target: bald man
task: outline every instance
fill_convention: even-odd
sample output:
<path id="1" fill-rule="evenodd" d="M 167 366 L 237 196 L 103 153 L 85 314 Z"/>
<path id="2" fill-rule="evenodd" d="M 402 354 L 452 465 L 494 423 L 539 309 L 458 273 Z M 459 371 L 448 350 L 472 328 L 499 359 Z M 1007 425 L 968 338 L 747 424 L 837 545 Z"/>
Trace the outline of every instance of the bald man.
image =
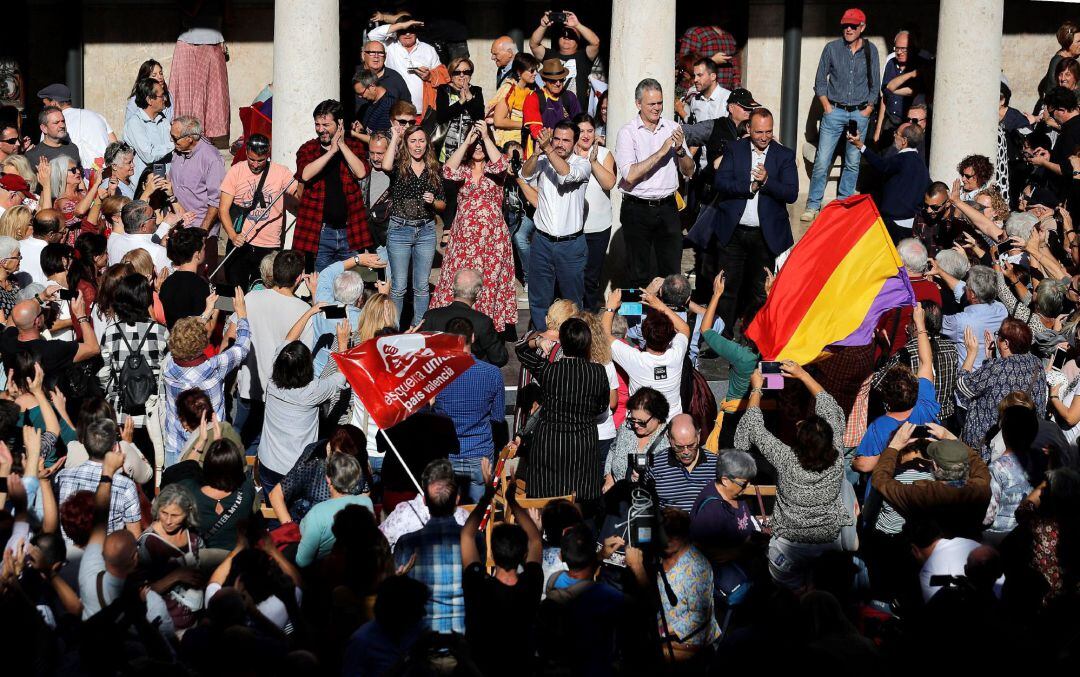
<path id="1" fill-rule="evenodd" d="M 472 352 L 475 357 L 498 367 L 505 365 L 508 361 L 508 355 L 505 344 L 496 329 L 491 318 L 473 308 L 483 287 L 483 278 L 481 272 L 471 269 L 461 269 L 455 275 L 453 285 L 453 300 L 449 305 L 438 308 L 429 308 L 424 317 L 424 331 L 444 331 L 450 320 L 460 317 L 469 320 L 474 330 L 474 340 L 472 344 Z"/>
<path id="2" fill-rule="evenodd" d="M 673 507 L 689 512 L 701 491 L 715 480 L 716 456 L 700 447 L 700 428 L 690 414 L 682 413 L 672 418 L 665 433 L 669 446 L 666 453 L 657 453 L 650 459 L 646 474 L 646 481 L 654 484 L 661 507 Z"/>
<path id="3" fill-rule="evenodd" d="M 113 483 L 123 480 L 132 483 L 120 471 L 124 462 L 124 454 L 115 446 L 92 465 L 98 474 L 95 492 L 94 517 L 93 529 L 79 566 L 79 596 L 83 603 L 82 620 L 88 619 L 121 598 L 127 580 L 138 566 L 138 550 L 135 530 L 121 529 L 106 535 L 108 520 L 113 493 L 117 490 Z M 146 619 L 152 623 L 160 623 L 159 629 L 164 635 L 174 632 L 171 618 L 163 598 L 151 589 L 146 591 Z"/>
<path id="4" fill-rule="evenodd" d="M 47 340 L 42 337 L 45 319 L 41 303 L 36 298 L 20 302 L 14 306 L 9 321 L 13 326 L 6 327 L 0 334 L 0 353 L 8 367 L 16 353 L 30 351 L 34 353 L 44 372 L 46 390 L 51 390 L 74 362 L 81 362 L 100 354 L 100 348 L 85 308 L 85 303 L 81 294 L 71 302 L 59 301 L 63 303 L 70 303 L 72 321 L 80 323 L 83 328 L 81 341 Z M 50 293 L 55 293 L 58 287 L 53 287 Z M 49 302 L 53 297 L 49 296 L 44 299 Z"/>
<path id="5" fill-rule="evenodd" d="M 511 74 L 513 58 L 517 52 L 517 46 L 511 37 L 504 35 L 494 40 L 490 49 L 491 60 L 495 63 L 497 70 L 496 88 L 502 85 L 503 81 Z"/>
<path id="6" fill-rule="evenodd" d="M 394 96 L 396 101 L 411 101 L 410 91 L 402 75 L 396 71 L 386 66 L 386 47 L 379 41 L 370 41 L 364 45 L 362 53 L 362 63 L 358 66 L 357 70 L 367 69 L 375 73 L 378 77 L 377 85 L 387 90 L 388 93 Z M 356 102 L 359 116 L 360 109 L 369 103 L 363 97 L 357 96 Z"/>

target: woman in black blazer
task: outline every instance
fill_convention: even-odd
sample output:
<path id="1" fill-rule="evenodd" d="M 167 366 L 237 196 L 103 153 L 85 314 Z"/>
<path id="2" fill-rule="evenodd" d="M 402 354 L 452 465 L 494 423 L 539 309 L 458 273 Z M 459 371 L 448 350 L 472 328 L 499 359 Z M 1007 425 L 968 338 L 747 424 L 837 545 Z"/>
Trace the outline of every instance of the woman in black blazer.
<path id="1" fill-rule="evenodd" d="M 603 464 L 597 449 L 597 417 L 609 404 L 609 389 L 608 380 L 603 366 L 589 361 L 591 334 L 588 324 L 579 318 L 569 318 L 560 327 L 558 336 L 563 355 L 558 361 L 550 361 L 546 353 L 553 347 L 553 342 L 538 333 L 529 336 L 515 347 L 522 366 L 532 373 L 542 392 L 542 406 L 539 413 L 540 421 L 529 444 L 523 468 L 527 495 L 531 497 L 550 497 L 575 493 L 577 502 L 586 502 L 600 497 L 602 481 L 601 470 Z"/>

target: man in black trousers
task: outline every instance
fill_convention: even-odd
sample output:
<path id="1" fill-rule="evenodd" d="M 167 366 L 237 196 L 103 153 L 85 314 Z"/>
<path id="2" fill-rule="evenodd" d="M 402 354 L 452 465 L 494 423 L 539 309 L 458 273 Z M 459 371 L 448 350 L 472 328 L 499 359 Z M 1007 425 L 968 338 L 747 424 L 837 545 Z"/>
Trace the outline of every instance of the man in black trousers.
<path id="1" fill-rule="evenodd" d="M 726 274 L 726 286 L 717 311 L 725 325 L 724 334 L 732 337 L 735 322 L 747 309 L 764 301 L 765 268 L 772 269 L 776 257 L 793 245 L 793 239 L 786 205 L 794 203 L 798 196 L 798 180 L 794 152 L 773 140 L 773 116 L 767 108 L 756 108 L 749 118 L 749 137 L 729 143 L 713 181 L 719 198 L 712 222 L 694 230 L 695 244 L 705 251 L 715 237 L 719 254 L 718 265 Z"/>

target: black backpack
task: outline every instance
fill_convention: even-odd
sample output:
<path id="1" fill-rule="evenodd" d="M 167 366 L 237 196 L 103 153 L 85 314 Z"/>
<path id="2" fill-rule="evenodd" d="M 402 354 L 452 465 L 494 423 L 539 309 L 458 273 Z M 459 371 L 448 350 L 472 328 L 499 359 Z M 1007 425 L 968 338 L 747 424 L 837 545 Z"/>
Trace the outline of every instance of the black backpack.
<path id="1" fill-rule="evenodd" d="M 128 414 L 139 414 L 144 412 L 146 401 L 157 392 L 157 382 L 152 368 L 147 359 L 141 354 L 141 350 L 153 328 L 151 325 L 133 351 L 121 328 L 120 338 L 128 348 L 128 354 L 124 361 L 118 376 L 118 392 L 121 411 Z"/>

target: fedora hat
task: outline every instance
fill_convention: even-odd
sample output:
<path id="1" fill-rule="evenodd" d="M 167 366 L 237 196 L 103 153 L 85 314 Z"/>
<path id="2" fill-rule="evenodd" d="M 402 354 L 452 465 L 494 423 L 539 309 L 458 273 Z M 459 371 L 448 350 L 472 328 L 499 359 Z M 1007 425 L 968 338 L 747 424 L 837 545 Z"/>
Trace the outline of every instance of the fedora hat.
<path id="1" fill-rule="evenodd" d="M 555 58 L 543 60 L 542 66 L 542 70 L 540 74 L 543 79 L 554 79 L 565 78 L 569 74 L 568 70 L 559 59 Z"/>

